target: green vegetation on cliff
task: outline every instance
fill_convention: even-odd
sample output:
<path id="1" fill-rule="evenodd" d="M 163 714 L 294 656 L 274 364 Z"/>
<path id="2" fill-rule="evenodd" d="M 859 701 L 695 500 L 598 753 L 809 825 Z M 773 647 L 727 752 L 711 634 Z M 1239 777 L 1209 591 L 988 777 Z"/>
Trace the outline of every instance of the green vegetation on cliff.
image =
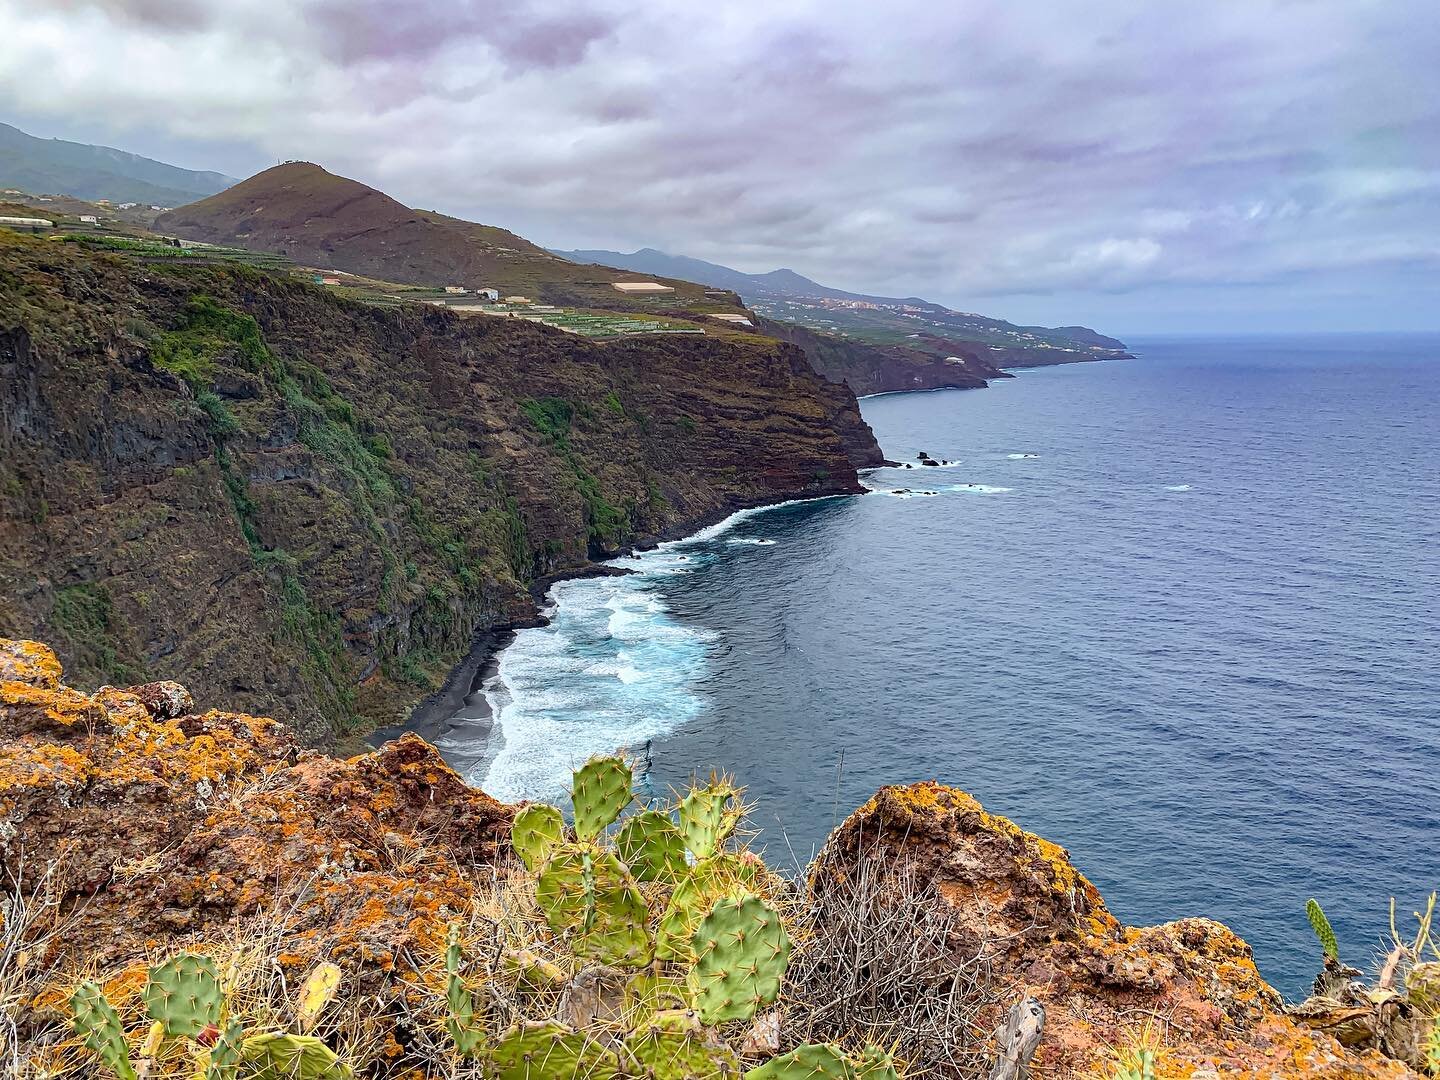
<path id="1" fill-rule="evenodd" d="M 0 634 L 55 638 L 83 678 L 179 677 L 205 695 L 285 717 L 314 743 L 385 721 L 442 677 L 480 629 L 536 617 L 530 585 L 632 542 L 686 530 L 744 505 L 856 489 L 855 468 L 880 458 L 850 394 L 814 376 L 798 351 L 772 342 L 669 338 L 594 343 L 516 320 L 467 320 L 421 305 L 382 309 L 351 303 L 313 286 L 246 267 L 169 262 L 145 265 L 61 243 L 6 236 L 0 243 L 0 590 L 11 601 L 0 613 Z M 100 590 L 109 607 L 65 603 L 61 590 L 76 586 Z"/>

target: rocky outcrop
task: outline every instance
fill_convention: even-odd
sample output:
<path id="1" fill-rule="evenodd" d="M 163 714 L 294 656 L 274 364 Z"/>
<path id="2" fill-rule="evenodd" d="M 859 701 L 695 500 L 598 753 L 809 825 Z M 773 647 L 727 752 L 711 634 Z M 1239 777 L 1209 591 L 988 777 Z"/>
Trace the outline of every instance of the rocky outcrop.
<path id="1" fill-rule="evenodd" d="M 444 1001 L 440 956 L 449 926 L 539 919 L 513 885 L 529 882 L 507 855 L 512 809 L 463 784 L 428 744 L 410 735 L 367 755 L 340 761 L 301 749 L 282 725 L 270 719 L 206 709 L 173 682 L 86 693 L 64 685 L 55 652 L 34 641 L 0 640 L 0 867 L 7 887 L 7 960 L 0 1011 L 11 1007 L 15 1038 L 48 1061 L 65 1050 L 68 992 L 79 970 L 93 972 L 143 1031 L 136 995 L 152 958 L 186 947 L 262 968 L 282 998 L 321 960 L 340 965 L 348 1002 L 345 1022 L 374 1077 L 453 1075 L 449 1046 L 426 1035 L 439 1019 L 417 1019 L 414 991 L 422 983 Z M 1279 997 L 1258 975 L 1248 946 L 1218 922 L 1195 918 L 1146 929 L 1122 927 L 1062 849 L 990 813 L 964 792 L 929 783 L 884 789 L 835 831 L 812 869 L 807 902 L 788 905 L 798 924 L 792 968 L 816 982 L 815 995 L 790 985 L 769 1041 L 778 1044 L 805 1008 L 822 1023 L 838 1004 L 868 1010 L 863 1027 L 813 1035 L 898 1041 L 903 1056 L 922 1027 L 936 1038 L 909 1060 L 913 1074 L 984 1076 L 997 1048 L 983 1036 L 1022 998 L 1043 1019 L 1033 1078 L 1111 1076 L 1112 1050 L 1150 1034 L 1157 1078 L 1352 1080 L 1417 1076 L 1374 1050 L 1357 1052 L 1285 1015 Z"/>
<path id="2" fill-rule="evenodd" d="M 241 919 L 264 911 L 284 913 L 285 950 L 297 966 L 322 958 L 346 960 L 356 977 L 373 979 L 392 969 L 401 950 L 432 949 L 443 939 L 445 918 L 468 907 L 477 881 L 506 847 L 511 809 L 462 783 L 434 749 L 413 735 L 372 754 L 341 761 L 306 750 L 275 720 L 196 707 L 187 690 L 171 682 L 86 694 L 60 684 L 60 665 L 53 651 L 33 641 L 0 641 L 0 856 L 8 881 L 32 888 L 42 881 L 53 900 L 72 913 L 77 932 L 52 940 L 34 964 L 63 971 L 77 964 L 122 965 L 185 938 L 222 936 Z"/>
<path id="3" fill-rule="evenodd" d="M 519 320 L 466 319 L 423 305 L 363 307 L 286 277 L 175 260 L 144 264 L 16 236 L 0 239 L 0 597 L 0 634 L 52 641 L 75 676 L 91 684 L 181 680 L 203 698 L 279 718 L 318 746 L 399 718 L 408 704 L 432 690 L 479 630 L 535 619 L 532 585 L 631 545 L 686 533 L 738 509 L 791 498 L 860 491 L 855 469 L 882 459 L 849 391 L 818 378 L 797 348 L 775 342 L 666 337 L 597 343 Z"/>
<path id="4" fill-rule="evenodd" d="M 1280 995 L 1259 976 L 1249 946 L 1221 923 L 1195 917 L 1148 928 L 1125 927 L 1110 914 L 1095 886 L 1074 867 L 1064 849 L 988 812 L 966 793 L 933 782 L 883 789 L 832 833 L 810 873 L 816 909 L 842 912 L 849 906 L 825 903 L 831 892 L 848 898 L 852 882 L 863 876 L 880 895 L 923 896 L 944 910 L 952 958 L 987 970 L 996 995 L 978 1020 L 986 1030 L 998 1028 L 1011 1002 L 1031 998 L 1044 1008 L 1043 1034 L 1035 1060 L 1035 1076 L 1091 1076 L 1110 1059 L 1111 1048 L 1133 1044 L 1147 1026 L 1156 1042 L 1156 1074 L 1161 1077 L 1288 1077 L 1339 1078 L 1415 1076 L 1403 1064 L 1371 1051 L 1358 1053 L 1286 1016 Z M 817 934 L 843 931 L 823 924 L 813 928 Z M 926 913 L 913 912 L 910 920 L 919 926 Z"/>

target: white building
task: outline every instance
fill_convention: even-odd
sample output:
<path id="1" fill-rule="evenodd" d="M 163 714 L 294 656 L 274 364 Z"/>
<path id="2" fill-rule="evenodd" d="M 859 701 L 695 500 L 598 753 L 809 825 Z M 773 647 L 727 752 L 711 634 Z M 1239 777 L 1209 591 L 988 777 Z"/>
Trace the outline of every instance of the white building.
<path id="1" fill-rule="evenodd" d="M 464 294 L 468 291 L 464 287 L 453 285 L 448 285 L 444 287 L 444 291 L 448 294 Z"/>
<path id="2" fill-rule="evenodd" d="M 91 224 L 93 225 L 98 224 L 98 217 L 95 215 L 80 215 L 79 220 L 83 223 Z"/>
<path id="3" fill-rule="evenodd" d="M 498 290 L 491 288 L 481 288 L 476 290 L 476 295 L 482 299 L 487 300 L 491 302 L 495 302 L 499 300 L 499 294 Z"/>

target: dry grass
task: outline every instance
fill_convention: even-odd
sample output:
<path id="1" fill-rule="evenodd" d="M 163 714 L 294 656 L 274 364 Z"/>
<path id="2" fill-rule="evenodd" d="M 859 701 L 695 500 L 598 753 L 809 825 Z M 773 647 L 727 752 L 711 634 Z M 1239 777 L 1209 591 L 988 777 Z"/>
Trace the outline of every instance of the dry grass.
<path id="1" fill-rule="evenodd" d="M 907 1076 L 981 1077 L 987 1073 L 989 1032 L 977 1025 L 979 1015 L 999 1000 L 990 969 L 981 955 L 957 956 L 952 944 L 953 916 L 936 894 L 933 884 L 921 884 L 912 869 L 876 854 L 860 859 L 845 879 L 828 882 L 822 896 L 800 913 L 794 928 L 797 944 L 784 985 L 782 1041 L 787 1045 L 830 1040 L 852 1048 L 871 1043 L 892 1049 L 898 1059 L 908 1065 Z"/>

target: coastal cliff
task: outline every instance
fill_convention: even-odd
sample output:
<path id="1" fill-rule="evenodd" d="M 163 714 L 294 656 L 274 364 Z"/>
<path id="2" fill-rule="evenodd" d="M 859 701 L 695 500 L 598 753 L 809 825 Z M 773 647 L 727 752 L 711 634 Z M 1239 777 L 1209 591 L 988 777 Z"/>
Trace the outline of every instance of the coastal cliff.
<path id="1" fill-rule="evenodd" d="M 335 1004 L 315 1033 L 356 1075 L 381 1078 L 481 1075 L 457 1061 L 445 1031 L 449 940 L 501 950 L 506 939 L 562 956 L 535 910 L 533 880 L 509 847 L 515 810 L 465 786 L 434 749 L 413 735 L 348 761 L 305 751 L 285 726 L 266 718 L 217 710 L 173 681 L 87 692 L 65 685 L 55 652 L 38 642 L 0 640 L 0 861 L 7 876 L 5 965 L 0 978 L 0 1049 L 28 1076 L 99 1076 L 69 1025 L 71 993 L 82 974 L 115 1006 L 122 1042 L 140 1052 L 147 967 L 183 948 L 224 970 L 234 1019 L 248 1022 L 287 1013 L 305 973 L 333 963 Z M 727 859 L 782 912 L 795 943 L 777 1008 L 754 1024 L 717 1028 L 751 1067 L 804 1042 L 883 1043 L 909 1076 L 969 1078 L 991 1074 L 1008 1053 L 1006 1015 L 1034 1018 L 1025 1061 L 1035 1076 L 1353 1080 L 1419 1076 L 1372 1045 L 1343 1045 L 1328 1017 L 1286 1007 L 1257 971 L 1248 945 L 1222 925 L 1199 917 L 1144 929 L 1122 926 L 1064 850 L 985 810 L 959 789 L 923 783 L 884 789 L 837 828 L 801 885 L 770 875 L 743 846 Z M 608 979 L 653 979 L 589 967 L 571 975 L 531 952 L 526 975 L 498 961 L 478 965 L 470 984 L 490 1026 L 556 1007 L 569 1024 L 593 1023 Z M 1373 1011 L 1434 1009 L 1413 988 L 1374 999 Z M 174 1044 L 156 1060 L 156 1076 L 191 1076 L 192 1063 Z M 558 999 L 525 982 L 540 973 L 573 981 Z"/>
<path id="2" fill-rule="evenodd" d="M 62 243 L 0 236 L 0 564 L 0 633 L 53 640 L 69 669 L 90 683 L 180 679 L 206 697 L 285 720 L 305 743 L 322 745 L 397 719 L 406 705 L 432 690 L 480 629 L 535 620 L 534 586 L 624 548 L 691 531 L 740 508 L 787 499 L 859 491 L 856 468 L 880 463 L 880 452 L 849 391 L 817 377 L 798 348 L 781 343 L 662 336 L 597 343 L 519 320 L 464 319 L 424 305 L 378 308 L 345 301 L 307 284 L 237 266 L 131 262 Z"/>

